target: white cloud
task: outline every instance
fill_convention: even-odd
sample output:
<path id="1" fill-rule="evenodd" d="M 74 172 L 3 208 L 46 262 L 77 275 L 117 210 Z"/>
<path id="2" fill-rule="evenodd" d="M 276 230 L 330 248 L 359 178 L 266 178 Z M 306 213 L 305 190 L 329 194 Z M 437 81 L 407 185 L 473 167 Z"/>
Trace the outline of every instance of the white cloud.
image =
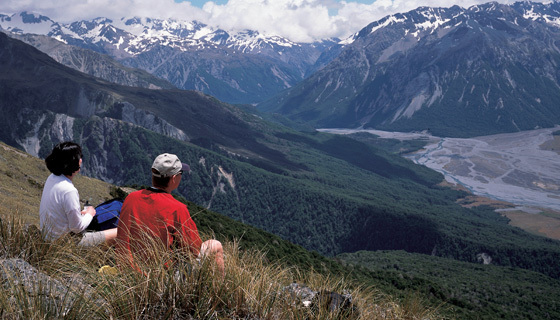
<path id="1" fill-rule="evenodd" d="M 334 22 L 335 18 L 329 16 L 328 7 L 315 0 L 230 0 L 226 5 L 218 5 L 207 3 L 203 8 L 209 15 L 209 19 L 223 28 L 228 29 L 241 28 L 256 29 L 264 33 L 279 34 L 296 41 L 310 41 L 314 38 L 328 37 L 337 31 Z"/>
<path id="2" fill-rule="evenodd" d="M 177 3 L 172 0 L 22 0 L 8 0 L 0 2 L 0 13 L 13 13 L 21 11 L 28 11 L 42 14 L 56 21 L 63 22 L 72 22 L 78 20 L 88 20 L 100 17 L 104 17 L 114 19 L 136 16 L 143 17 L 166 18 L 172 17 L 177 18 L 199 19 L 209 16 L 199 8 L 190 5 L 190 2 Z"/>
<path id="3" fill-rule="evenodd" d="M 370 4 L 362 4 L 354 2 L 331 0 L 230 0 L 221 6 L 213 2 L 206 3 L 202 9 L 192 6 L 189 1 L 178 3 L 171 0 L 5 0 L 0 3 L 0 13 L 12 13 L 27 10 L 45 15 L 56 21 L 66 22 L 84 19 L 87 20 L 99 17 L 106 17 L 116 20 L 121 18 L 134 16 L 158 18 L 172 18 L 188 20 L 196 20 L 228 30 L 250 29 L 257 30 L 263 33 L 280 35 L 295 41 L 311 41 L 315 39 L 334 37 L 344 38 L 358 31 L 370 23 L 390 14 L 409 11 L 421 6 L 440 7 L 449 7 L 455 4 L 465 7 L 486 2 L 485 0 L 377 0 Z M 500 0 L 501 3 L 512 3 L 512 0 Z M 329 10 L 338 13 L 335 15 L 329 15 Z"/>

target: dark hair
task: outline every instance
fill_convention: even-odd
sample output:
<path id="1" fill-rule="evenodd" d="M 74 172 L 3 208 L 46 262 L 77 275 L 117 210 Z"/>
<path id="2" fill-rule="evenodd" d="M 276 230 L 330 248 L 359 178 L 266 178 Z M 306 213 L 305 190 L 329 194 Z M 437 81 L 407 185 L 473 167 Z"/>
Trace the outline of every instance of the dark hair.
<path id="1" fill-rule="evenodd" d="M 79 160 L 82 158 L 82 150 L 80 146 L 76 143 L 67 141 L 68 142 L 62 142 L 56 145 L 53 149 L 51 153 L 45 158 L 45 162 L 48 169 L 51 173 L 57 175 L 72 175 L 76 170 L 77 172 L 80 168 Z"/>
<path id="2" fill-rule="evenodd" d="M 172 176 L 162 177 L 157 177 L 152 175 L 152 185 L 157 188 L 167 188 L 167 186 L 168 186 Z"/>

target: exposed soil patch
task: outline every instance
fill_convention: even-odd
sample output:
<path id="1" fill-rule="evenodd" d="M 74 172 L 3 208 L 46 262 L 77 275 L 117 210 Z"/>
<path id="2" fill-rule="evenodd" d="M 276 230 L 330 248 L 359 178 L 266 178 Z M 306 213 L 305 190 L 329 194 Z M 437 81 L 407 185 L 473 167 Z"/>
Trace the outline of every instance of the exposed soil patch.
<path id="1" fill-rule="evenodd" d="M 537 214 L 528 213 L 520 210 L 510 211 L 502 212 L 502 214 L 511 220 L 509 224 L 520 228 L 526 231 L 550 238 L 560 240 L 560 212 L 552 210 L 545 210 Z"/>
<path id="2" fill-rule="evenodd" d="M 516 206 L 510 203 L 498 200 L 492 199 L 486 197 L 471 195 L 457 201 L 461 206 L 469 208 L 485 205 L 489 206 L 496 209 L 514 208 Z"/>
<path id="3" fill-rule="evenodd" d="M 464 207 L 469 208 L 475 207 L 483 205 L 487 205 L 493 208 L 498 209 L 514 208 L 516 206 L 513 204 L 508 202 L 492 199 L 487 197 L 479 196 L 470 193 L 468 189 L 461 185 L 457 184 L 453 184 L 447 181 L 443 181 L 438 185 L 451 188 L 457 190 L 462 190 L 470 194 L 464 198 L 457 200 L 457 203 Z"/>
<path id="4" fill-rule="evenodd" d="M 502 209 L 499 213 L 511 220 L 509 224 L 531 233 L 550 238 L 560 240 L 560 211 L 550 209 L 532 208 L 529 213 L 527 210 L 518 209 L 514 204 L 471 194 L 464 198 L 458 200 L 457 203 L 464 207 L 470 208 L 483 205 L 489 206 L 495 209 Z M 468 192 L 462 185 L 454 185 L 446 181 L 439 184 L 441 185 Z"/>

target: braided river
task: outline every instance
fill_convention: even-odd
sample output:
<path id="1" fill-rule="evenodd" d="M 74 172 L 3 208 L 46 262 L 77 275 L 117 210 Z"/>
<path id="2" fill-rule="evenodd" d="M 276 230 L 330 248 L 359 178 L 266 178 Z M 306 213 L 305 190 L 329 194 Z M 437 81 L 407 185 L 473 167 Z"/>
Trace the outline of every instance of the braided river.
<path id="1" fill-rule="evenodd" d="M 443 138 L 421 133 L 390 132 L 375 130 L 331 129 L 322 129 L 318 131 L 340 134 L 348 134 L 358 132 L 368 132 L 383 138 L 389 138 L 403 140 L 424 139 L 430 142 L 423 149 L 404 156 L 418 164 L 426 166 L 443 174 L 448 182 L 462 185 L 474 194 L 512 203 L 527 211 L 533 208 L 549 208 L 555 210 L 560 210 L 560 154 L 560 150 L 553 145 L 554 137 L 553 132 L 560 131 L 558 127 L 462 139 L 458 138 Z M 543 147 L 549 144 L 553 147 Z M 560 147 L 560 142 L 555 145 Z"/>

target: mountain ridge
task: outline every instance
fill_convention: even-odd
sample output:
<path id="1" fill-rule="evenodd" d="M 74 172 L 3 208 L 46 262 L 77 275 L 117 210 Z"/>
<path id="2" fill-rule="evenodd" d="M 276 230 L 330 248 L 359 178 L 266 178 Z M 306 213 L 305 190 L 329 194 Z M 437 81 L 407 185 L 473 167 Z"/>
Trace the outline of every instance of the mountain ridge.
<path id="1" fill-rule="evenodd" d="M 488 208 L 465 209 L 455 202 L 465 194 L 437 185 L 442 179 L 441 175 L 394 155 L 347 138 L 314 132 L 299 132 L 264 121 L 258 117 L 199 93 L 176 90 L 153 90 L 115 85 L 62 66 L 46 55 L 24 43 L 0 34 L 0 63 L 5 73 L 0 74 L 0 107 L 6 116 L 2 118 L 2 140 L 21 147 L 20 141 L 34 140 L 40 154 L 49 151 L 56 142 L 71 139 L 81 144 L 84 151 L 84 173 L 123 184 L 146 183 L 149 179 L 148 168 L 156 155 L 165 152 L 175 153 L 193 168 L 188 184 L 181 186 L 179 192 L 194 201 L 238 220 L 277 234 L 307 248 L 329 255 L 360 250 L 397 249 L 476 262 L 476 256 L 485 253 L 498 265 L 519 267 L 540 272 L 556 278 L 560 276 L 551 261 L 558 261 L 560 254 L 555 241 L 533 236 L 508 225 L 507 219 Z M 186 135 L 185 139 L 172 138 L 163 128 L 180 130 Z M 132 116 L 133 123 L 123 117 L 123 112 Z"/>
<path id="2" fill-rule="evenodd" d="M 329 39 L 312 43 L 296 43 L 276 35 L 262 35 L 257 31 L 247 30 L 236 32 L 229 32 L 194 21 L 189 22 L 144 18 L 125 18 L 115 21 L 105 18 L 61 24 L 41 15 L 22 12 L 18 14 L 0 15 L 0 27 L 15 33 L 36 33 L 51 37 L 70 45 L 77 46 L 111 56 L 126 66 L 143 69 L 154 75 L 169 81 L 177 88 L 202 91 L 228 103 L 255 103 L 263 100 L 282 90 L 292 86 L 328 62 L 332 54 L 322 56 L 322 53 L 337 43 L 339 39 Z"/>
<path id="3" fill-rule="evenodd" d="M 489 3 L 464 9 L 457 6 L 449 8 L 433 8 L 423 7 L 405 13 L 388 16 L 367 26 L 355 35 L 354 40 L 328 65 L 296 86 L 259 105 L 260 110 L 279 113 L 293 120 L 311 123 L 317 127 L 366 128 L 394 131 L 430 131 L 433 135 L 463 137 L 533 129 L 537 127 L 551 127 L 560 122 L 560 114 L 553 106 L 560 100 L 559 81 L 554 68 L 560 57 L 560 52 L 554 44 L 560 37 L 558 33 L 558 2 L 546 4 L 524 2 L 511 5 Z"/>
<path id="4" fill-rule="evenodd" d="M 47 54 L 58 62 L 79 71 L 114 83 L 123 85 L 153 89 L 171 89 L 177 88 L 167 81 L 156 77 L 143 70 L 129 68 L 124 66 L 108 56 L 91 50 L 65 44 L 53 38 L 46 36 L 30 34 L 16 34 L 8 31 L 7 33 L 10 37 L 21 40 L 33 46 Z"/>

